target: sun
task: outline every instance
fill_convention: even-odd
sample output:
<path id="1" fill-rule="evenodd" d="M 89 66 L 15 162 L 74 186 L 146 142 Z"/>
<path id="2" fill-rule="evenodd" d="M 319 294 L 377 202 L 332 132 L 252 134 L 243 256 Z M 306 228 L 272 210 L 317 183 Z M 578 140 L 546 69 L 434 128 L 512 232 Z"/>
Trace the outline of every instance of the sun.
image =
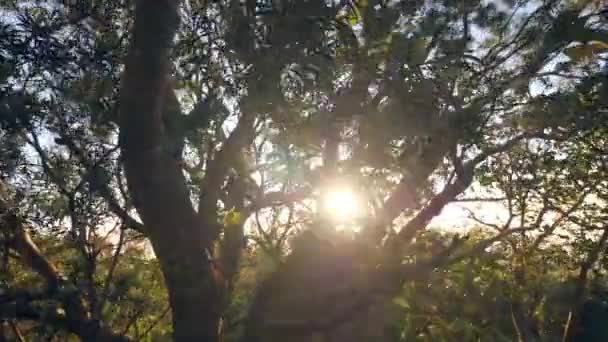
<path id="1" fill-rule="evenodd" d="M 354 192 L 346 188 L 337 188 L 327 191 L 323 198 L 323 204 L 324 208 L 332 218 L 338 221 L 346 221 L 360 214 L 360 204 Z"/>

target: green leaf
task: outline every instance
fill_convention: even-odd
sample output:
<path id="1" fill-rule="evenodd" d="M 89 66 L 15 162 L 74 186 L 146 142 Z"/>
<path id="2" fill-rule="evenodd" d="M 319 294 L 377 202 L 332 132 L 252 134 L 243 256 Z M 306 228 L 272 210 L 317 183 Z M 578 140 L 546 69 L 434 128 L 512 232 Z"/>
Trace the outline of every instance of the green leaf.
<path id="1" fill-rule="evenodd" d="M 243 222 L 243 218 L 241 213 L 232 208 L 226 214 L 224 218 L 224 225 L 226 226 L 241 225 Z"/>
<path id="2" fill-rule="evenodd" d="M 400 307 L 404 308 L 405 309 L 409 309 L 410 307 L 410 306 L 406 300 L 402 297 L 397 297 L 393 299 L 392 302 Z"/>

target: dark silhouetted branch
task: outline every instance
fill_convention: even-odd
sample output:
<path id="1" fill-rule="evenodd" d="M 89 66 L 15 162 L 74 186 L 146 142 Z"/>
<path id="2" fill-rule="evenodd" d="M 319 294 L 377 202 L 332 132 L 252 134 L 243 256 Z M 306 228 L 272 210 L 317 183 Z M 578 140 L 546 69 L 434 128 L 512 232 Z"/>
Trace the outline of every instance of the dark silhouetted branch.
<path id="1" fill-rule="evenodd" d="M 606 242 L 608 241 L 608 227 L 604 227 L 603 233 L 596 244 L 589 253 L 580 268 L 578 276 L 576 280 L 576 286 L 574 294 L 571 301 L 571 307 L 565 327 L 562 339 L 562 342 L 567 342 L 574 341 L 579 323 L 577 315 L 580 314 L 587 290 L 588 282 L 588 273 L 599 258 L 606 246 Z"/>

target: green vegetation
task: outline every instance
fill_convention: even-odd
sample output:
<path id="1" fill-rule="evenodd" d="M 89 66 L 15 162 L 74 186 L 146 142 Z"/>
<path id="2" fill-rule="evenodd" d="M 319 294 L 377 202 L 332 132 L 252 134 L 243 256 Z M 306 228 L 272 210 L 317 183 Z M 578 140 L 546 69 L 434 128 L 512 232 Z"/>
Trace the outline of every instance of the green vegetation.
<path id="1" fill-rule="evenodd" d="M 32 1 L 0 0 L 0 341 L 203 341 L 207 342 L 488 341 L 608 341 L 608 295 L 608 9 L 599 1 L 575 0 L 393 0 L 244 0 Z"/>

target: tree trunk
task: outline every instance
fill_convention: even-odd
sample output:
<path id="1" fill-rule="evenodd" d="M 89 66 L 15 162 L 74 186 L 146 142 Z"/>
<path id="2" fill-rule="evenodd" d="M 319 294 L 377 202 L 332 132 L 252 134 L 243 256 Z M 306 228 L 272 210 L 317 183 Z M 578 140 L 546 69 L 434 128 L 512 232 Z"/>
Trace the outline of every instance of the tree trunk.
<path id="1" fill-rule="evenodd" d="M 174 341 L 184 341 L 217 342 L 220 317 L 220 289 L 213 280 L 210 260 L 207 253 L 212 243 L 207 229 L 193 207 L 186 181 L 178 162 L 168 151 L 164 145 L 165 137 L 163 117 L 167 94 L 173 91 L 169 77 L 171 48 L 174 35 L 178 25 L 178 0 L 139 0 L 136 5 L 135 21 L 131 44 L 125 65 L 121 95 L 120 120 L 120 141 L 128 185 L 135 206 L 144 223 L 146 234 L 151 241 L 162 270 L 169 296 L 173 319 Z"/>
<path id="2" fill-rule="evenodd" d="M 210 272 L 206 258 L 197 248 L 190 243 L 179 241 L 166 237 L 165 241 L 153 241 L 154 247 L 160 261 L 167 289 L 168 289 L 173 321 L 174 341 L 211 341 L 215 342 L 219 340 L 220 304 L 220 297 Z"/>

